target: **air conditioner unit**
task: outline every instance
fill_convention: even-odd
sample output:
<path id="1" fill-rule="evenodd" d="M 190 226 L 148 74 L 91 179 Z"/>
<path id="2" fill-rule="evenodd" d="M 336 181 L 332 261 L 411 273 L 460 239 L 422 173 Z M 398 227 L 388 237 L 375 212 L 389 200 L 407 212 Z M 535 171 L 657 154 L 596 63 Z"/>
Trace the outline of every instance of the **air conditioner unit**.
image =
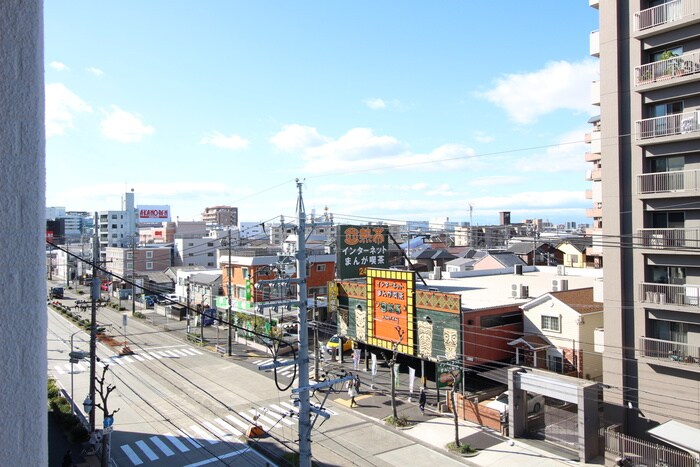
<path id="1" fill-rule="evenodd" d="M 529 286 L 523 285 L 521 285 L 520 288 L 520 297 L 518 298 L 528 298 L 529 296 Z"/>
<path id="2" fill-rule="evenodd" d="M 511 297 L 518 299 L 528 298 L 529 294 L 529 287 L 521 284 L 511 284 Z"/>
<path id="3" fill-rule="evenodd" d="M 566 274 L 566 266 L 564 265 L 557 265 L 557 275 L 561 276 L 565 276 Z"/>
<path id="4" fill-rule="evenodd" d="M 554 279 L 552 282 L 552 290 L 553 292 L 564 291 L 568 290 L 568 280 L 566 279 Z"/>

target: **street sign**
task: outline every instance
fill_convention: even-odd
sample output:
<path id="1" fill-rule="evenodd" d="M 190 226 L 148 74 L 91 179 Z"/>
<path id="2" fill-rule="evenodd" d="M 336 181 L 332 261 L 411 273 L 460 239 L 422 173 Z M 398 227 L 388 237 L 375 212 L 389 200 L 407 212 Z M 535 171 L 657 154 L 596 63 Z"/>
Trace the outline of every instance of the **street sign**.
<path id="1" fill-rule="evenodd" d="M 108 434 L 112 433 L 113 429 L 112 425 L 107 427 L 104 427 L 103 432 L 103 434 Z"/>
<path id="2" fill-rule="evenodd" d="M 107 431 L 106 429 L 108 428 L 112 429 L 111 428 L 114 422 L 114 417 L 112 416 L 107 416 L 109 417 L 105 417 L 103 421 L 103 425 L 105 429 L 105 432 Z"/>
<path id="3" fill-rule="evenodd" d="M 72 351 L 70 352 L 69 353 L 69 357 L 71 360 L 76 359 L 74 360 L 79 360 L 87 358 L 88 354 L 87 352 L 81 351 Z"/>

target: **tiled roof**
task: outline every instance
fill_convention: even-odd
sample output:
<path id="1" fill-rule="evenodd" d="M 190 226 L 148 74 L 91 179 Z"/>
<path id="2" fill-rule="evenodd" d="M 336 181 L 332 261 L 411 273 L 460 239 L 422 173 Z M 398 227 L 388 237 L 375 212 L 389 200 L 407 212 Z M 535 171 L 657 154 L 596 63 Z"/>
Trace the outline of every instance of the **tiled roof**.
<path id="1" fill-rule="evenodd" d="M 567 305 L 576 311 L 583 314 L 587 313 L 603 311 L 603 303 L 594 301 L 593 287 L 556 292 L 551 292 L 551 295 Z"/>

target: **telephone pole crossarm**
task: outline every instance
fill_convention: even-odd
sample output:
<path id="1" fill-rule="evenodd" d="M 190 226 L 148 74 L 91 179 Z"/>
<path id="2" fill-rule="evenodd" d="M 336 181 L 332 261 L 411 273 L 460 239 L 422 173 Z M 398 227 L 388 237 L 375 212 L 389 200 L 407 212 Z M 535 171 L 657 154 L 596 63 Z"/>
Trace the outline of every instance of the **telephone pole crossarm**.
<path id="1" fill-rule="evenodd" d="M 347 375 L 342 377 L 317 383 L 312 385 L 292 389 L 292 393 L 295 394 L 301 393 L 303 391 L 311 391 L 330 387 L 337 383 L 345 382 L 356 378 L 352 375 Z"/>

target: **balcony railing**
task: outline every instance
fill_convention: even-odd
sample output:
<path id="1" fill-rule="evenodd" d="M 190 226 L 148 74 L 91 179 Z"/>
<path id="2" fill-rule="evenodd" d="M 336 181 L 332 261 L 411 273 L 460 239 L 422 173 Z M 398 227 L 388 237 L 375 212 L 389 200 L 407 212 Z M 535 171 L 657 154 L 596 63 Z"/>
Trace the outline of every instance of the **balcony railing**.
<path id="1" fill-rule="evenodd" d="M 687 170 L 683 171 L 679 171 L 663 172 L 638 175 L 637 179 L 638 183 L 637 194 L 663 193 L 674 192 L 695 192 L 700 191 L 700 170 Z"/>
<path id="2" fill-rule="evenodd" d="M 602 174 L 602 169 L 598 168 L 586 171 L 585 175 L 585 179 L 589 181 L 594 181 L 601 180 Z"/>
<path id="3" fill-rule="evenodd" d="M 645 29 L 680 20 L 696 14 L 700 12 L 700 0 L 675 0 L 639 12 L 635 14 L 634 23 L 634 31 L 641 31 Z"/>
<path id="4" fill-rule="evenodd" d="M 700 245 L 700 229 L 665 228 L 661 229 L 657 228 L 638 229 L 638 236 L 643 247 L 656 249 L 679 248 L 698 248 Z"/>
<path id="5" fill-rule="evenodd" d="M 589 218 L 598 218 L 602 217 L 602 208 L 587 208 L 586 211 L 586 217 Z"/>
<path id="6" fill-rule="evenodd" d="M 700 51 L 693 51 L 681 55 L 635 67 L 635 85 L 638 86 L 650 83 L 655 82 L 673 79 L 679 77 L 700 73 Z"/>
<path id="7" fill-rule="evenodd" d="M 681 306 L 690 310 L 694 309 L 700 311 L 700 285 L 690 285 L 686 284 L 680 285 L 649 283 L 641 283 L 639 286 L 639 298 L 640 302 L 649 304 L 670 305 Z"/>
<path id="8" fill-rule="evenodd" d="M 640 120 L 636 121 L 637 139 L 644 139 L 683 134 L 700 132 L 700 127 L 697 110 L 693 110 L 688 112 Z"/>
<path id="9" fill-rule="evenodd" d="M 666 362 L 676 362 L 683 365 L 700 365 L 700 347 L 684 343 L 651 338 L 647 337 L 639 337 L 639 356 Z"/>

